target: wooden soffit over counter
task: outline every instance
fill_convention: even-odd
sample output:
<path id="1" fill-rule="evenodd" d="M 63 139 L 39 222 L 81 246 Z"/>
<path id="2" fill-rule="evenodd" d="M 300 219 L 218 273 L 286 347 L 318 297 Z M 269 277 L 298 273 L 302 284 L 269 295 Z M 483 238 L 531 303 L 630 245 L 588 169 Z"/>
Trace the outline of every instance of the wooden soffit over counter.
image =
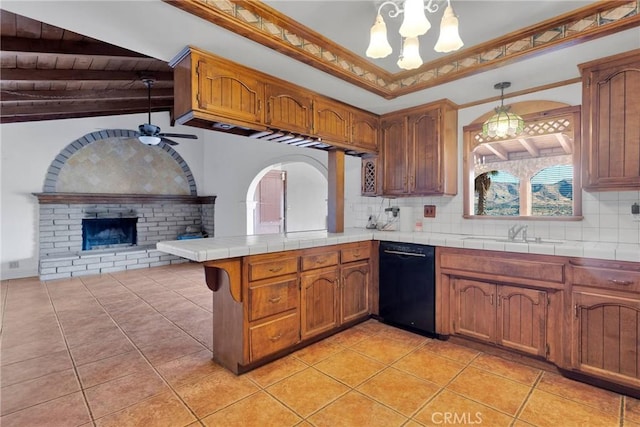
<path id="1" fill-rule="evenodd" d="M 418 91 L 525 59 L 551 49 L 559 49 L 605 36 L 640 25 L 640 0 L 628 1 L 601 1 L 457 52 L 438 60 L 426 63 L 416 70 L 390 73 L 263 3 L 255 0 L 162 0 L 167 3 L 334 76 L 388 99 Z"/>

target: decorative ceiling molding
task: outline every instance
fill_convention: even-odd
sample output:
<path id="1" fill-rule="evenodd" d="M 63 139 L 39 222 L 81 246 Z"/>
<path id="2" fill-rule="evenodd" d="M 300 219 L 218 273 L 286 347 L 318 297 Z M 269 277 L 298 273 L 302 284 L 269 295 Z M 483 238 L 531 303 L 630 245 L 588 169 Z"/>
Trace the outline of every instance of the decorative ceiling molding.
<path id="1" fill-rule="evenodd" d="M 601 1 L 508 34 L 503 36 L 424 64 L 419 69 L 393 74 L 379 67 L 263 3 L 255 0 L 162 0 L 167 3 L 334 76 L 388 99 L 425 89 L 544 53 L 602 37 L 640 25 L 640 0 L 626 1 Z"/>

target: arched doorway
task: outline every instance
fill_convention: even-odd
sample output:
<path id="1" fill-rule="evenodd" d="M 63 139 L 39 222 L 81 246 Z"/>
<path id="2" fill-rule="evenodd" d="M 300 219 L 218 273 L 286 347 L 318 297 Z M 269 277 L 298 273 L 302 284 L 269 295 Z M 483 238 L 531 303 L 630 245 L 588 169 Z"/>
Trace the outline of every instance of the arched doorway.
<path id="1" fill-rule="evenodd" d="M 258 173 L 249 187 L 247 194 L 247 235 L 285 233 L 318 230 L 326 230 L 327 224 L 327 195 L 328 187 L 326 174 L 313 165 L 300 161 L 289 161 L 270 165 Z"/>

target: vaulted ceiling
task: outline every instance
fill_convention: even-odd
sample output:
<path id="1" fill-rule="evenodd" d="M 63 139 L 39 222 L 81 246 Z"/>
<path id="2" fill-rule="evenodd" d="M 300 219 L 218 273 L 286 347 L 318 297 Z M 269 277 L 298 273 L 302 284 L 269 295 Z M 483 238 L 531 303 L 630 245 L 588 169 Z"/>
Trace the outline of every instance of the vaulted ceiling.
<path id="1" fill-rule="evenodd" d="M 2 123 L 147 112 L 146 88 L 140 79 L 150 77 L 156 80 L 152 92 L 151 111 L 170 110 L 173 104 L 172 70 L 166 63 L 186 45 L 192 45 L 370 111 L 382 113 L 446 97 L 463 106 L 499 98 L 492 87 L 496 77 L 514 81 L 510 96 L 578 81 L 577 63 L 640 46 L 640 1 L 537 1 L 513 0 L 507 3 L 489 0 L 452 0 L 466 44 L 462 50 L 441 56 L 423 55 L 426 64 L 414 71 L 394 70 L 394 62 L 375 62 L 363 56 L 363 47 L 379 1 L 254 1 L 230 0 L 82 1 L 3 1 L 1 12 L 1 43 L 0 116 Z M 500 69 L 487 79 L 485 71 Z"/>

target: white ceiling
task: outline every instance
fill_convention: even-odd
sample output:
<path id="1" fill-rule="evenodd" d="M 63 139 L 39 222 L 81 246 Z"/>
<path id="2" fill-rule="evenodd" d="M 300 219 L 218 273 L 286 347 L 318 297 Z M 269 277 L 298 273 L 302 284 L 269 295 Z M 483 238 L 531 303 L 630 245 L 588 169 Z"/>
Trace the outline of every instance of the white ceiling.
<path id="1" fill-rule="evenodd" d="M 311 0 L 266 0 L 265 3 L 337 43 L 375 64 L 393 73 L 401 71 L 396 64 L 400 50 L 401 40 L 398 30 L 402 22 L 403 14 L 395 18 L 389 18 L 389 12 L 395 9 L 387 4 L 381 11 L 387 27 L 388 39 L 394 51 L 388 58 L 372 60 L 364 55 L 369 42 L 369 32 L 377 13 L 378 7 L 383 1 L 365 0 L 331 0 L 327 1 Z M 451 4 L 459 21 L 459 33 L 467 48 L 579 8 L 592 3 L 592 0 L 541 1 L 521 0 L 498 1 L 474 0 L 451 0 Z M 447 55 L 433 50 L 439 34 L 440 22 L 447 0 L 433 0 L 433 5 L 438 7 L 437 12 L 425 14 L 433 27 L 426 34 L 420 37 L 421 56 L 424 62 L 435 60 Z"/>
<path id="2" fill-rule="evenodd" d="M 640 29 L 634 28 L 610 36 L 538 56 L 493 70 L 391 100 L 387 100 L 196 17 L 158 0 L 114 1 L 95 0 L 75 1 L 18 1 L 2 0 L 0 8 L 169 62 L 185 45 L 192 45 L 240 63 L 370 111 L 382 113 L 445 98 L 461 104 L 499 95 L 492 87 L 497 81 L 512 81 L 512 92 L 578 77 L 576 64 L 640 47 Z M 541 0 L 537 2 L 514 0 L 506 1 L 452 0 L 452 5 L 460 19 L 461 35 L 467 47 L 486 40 L 591 2 L 575 1 Z M 360 54 L 367 48 L 368 33 L 377 8 L 369 1 L 270 1 L 269 4 Z M 431 19 L 433 27 L 423 45 L 426 50 L 424 59 L 429 60 L 436 39 L 441 12 Z M 386 19 L 389 32 L 395 32 L 390 19 Z M 395 58 L 390 58 L 390 70 L 395 70 Z"/>

